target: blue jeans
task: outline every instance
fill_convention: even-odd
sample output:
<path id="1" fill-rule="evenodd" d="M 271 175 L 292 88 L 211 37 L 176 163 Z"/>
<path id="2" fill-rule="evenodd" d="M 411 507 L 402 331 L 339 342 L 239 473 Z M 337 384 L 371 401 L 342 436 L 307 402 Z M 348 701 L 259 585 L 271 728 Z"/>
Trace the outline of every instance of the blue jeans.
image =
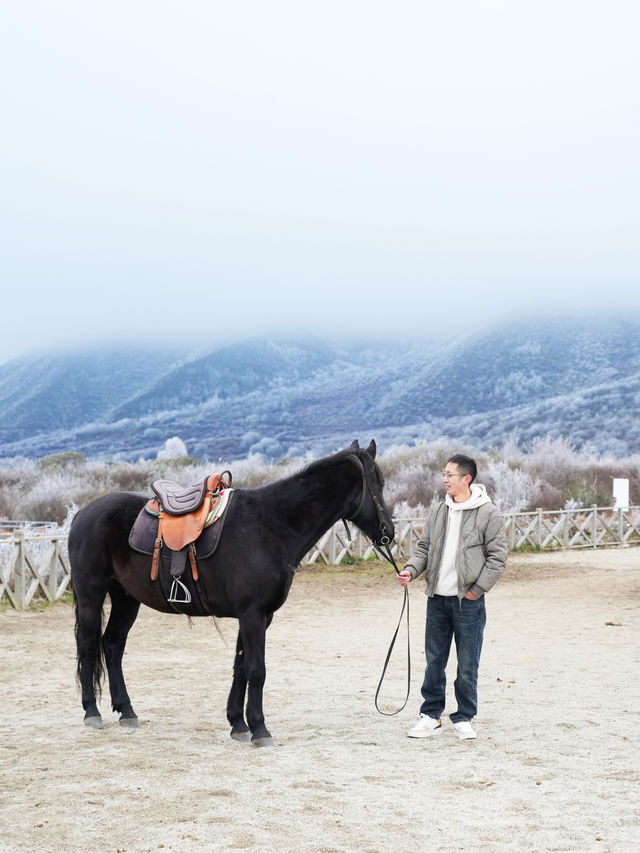
<path id="1" fill-rule="evenodd" d="M 455 596 L 435 596 L 428 598 L 425 637 L 426 665 L 424 680 L 421 691 L 423 699 L 420 712 L 436 719 L 440 718 L 445 708 L 446 676 L 445 670 L 448 661 L 452 638 L 455 638 L 456 650 L 458 660 L 457 675 L 454 685 L 455 696 L 458 706 L 456 711 L 449 716 L 453 723 L 470 720 L 477 714 L 477 677 L 486 617 L 484 596 L 476 600 L 459 599 Z"/>

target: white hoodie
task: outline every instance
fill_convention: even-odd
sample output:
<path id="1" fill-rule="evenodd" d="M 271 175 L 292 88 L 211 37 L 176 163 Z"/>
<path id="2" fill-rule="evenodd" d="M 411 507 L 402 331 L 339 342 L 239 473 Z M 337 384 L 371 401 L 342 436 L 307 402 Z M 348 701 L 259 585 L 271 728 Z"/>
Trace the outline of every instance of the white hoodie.
<path id="1" fill-rule="evenodd" d="M 445 498 L 448 509 L 448 522 L 446 538 L 434 593 L 438 595 L 447 596 L 458 596 L 458 578 L 456 566 L 456 561 L 463 511 L 476 508 L 486 503 L 491 502 L 484 485 L 473 483 L 471 487 L 471 496 L 467 501 L 455 503 L 448 493 Z"/>

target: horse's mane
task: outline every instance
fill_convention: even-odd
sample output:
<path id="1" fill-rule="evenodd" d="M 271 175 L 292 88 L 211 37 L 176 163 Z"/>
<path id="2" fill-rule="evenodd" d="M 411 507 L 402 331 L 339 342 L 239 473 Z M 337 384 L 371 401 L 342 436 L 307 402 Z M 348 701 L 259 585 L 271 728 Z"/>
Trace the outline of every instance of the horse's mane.
<path id="1" fill-rule="evenodd" d="M 344 449 L 316 460 L 312 460 L 301 468 L 298 474 L 320 470 L 330 467 L 337 462 L 342 461 L 350 456 L 358 455 L 358 451 L 348 448 L 349 449 Z"/>
<path id="2" fill-rule="evenodd" d="M 275 486 L 282 486 L 289 482 L 293 484 L 298 481 L 307 473 L 312 474 L 319 473 L 334 466 L 335 464 L 346 460 L 350 457 L 356 456 L 364 462 L 363 457 L 367 457 L 370 462 L 374 462 L 362 448 L 347 448 L 314 460 L 312 460 L 304 465 L 298 470 L 292 473 L 268 483 L 267 483 L 250 490 L 255 492 L 269 489 Z"/>

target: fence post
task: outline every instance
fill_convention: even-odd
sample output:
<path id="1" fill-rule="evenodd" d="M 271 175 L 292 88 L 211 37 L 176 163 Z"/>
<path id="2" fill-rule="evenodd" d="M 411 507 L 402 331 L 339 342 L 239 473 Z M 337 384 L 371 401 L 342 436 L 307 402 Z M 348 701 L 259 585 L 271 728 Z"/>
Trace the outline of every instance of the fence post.
<path id="1" fill-rule="evenodd" d="M 18 551 L 15 566 L 15 587 L 16 609 L 23 610 L 25 609 L 26 590 L 27 584 L 24 545 L 24 532 L 20 530 L 15 530 L 14 535 Z"/>
<path id="2" fill-rule="evenodd" d="M 59 546 L 59 539 L 56 537 L 52 539 L 53 544 L 52 555 L 50 560 L 48 577 L 47 582 L 49 594 L 49 600 L 53 602 L 56 600 L 58 567 L 60 555 Z"/>
<path id="3" fill-rule="evenodd" d="M 592 508 L 592 547 L 595 548 L 597 547 L 597 505 L 593 503 Z"/>
<path id="4" fill-rule="evenodd" d="M 543 527 L 542 522 L 542 508 L 537 508 L 537 512 L 538 514 L 537 518 L 538 522 L 537 527 L 537 545 L 539 549 L 542 549 L 543 538 L 542 527 Z"/>
<path id="5" fill-rule="evenodd" d="M 329 545 L 329 561 L 330 565 L 335 565 L 336 561 L 336 535 L 335 526 L 331 529 L 330 533 L 328 545 Z"/>
<path id="6" fill-rule="evenodd" d="M 624 528 L 623 511 L 620 506 L 618 509 L 618 529 L 619 543 L 622 548 L 625 544 L 624 539 Z"/>

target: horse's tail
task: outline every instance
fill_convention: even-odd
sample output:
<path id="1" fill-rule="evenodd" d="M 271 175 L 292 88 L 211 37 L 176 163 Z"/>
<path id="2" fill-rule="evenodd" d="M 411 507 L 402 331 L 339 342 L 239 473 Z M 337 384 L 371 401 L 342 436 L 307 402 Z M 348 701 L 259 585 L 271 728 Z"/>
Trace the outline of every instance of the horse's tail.
<path id="1" fill-rule="evenodd" d="M 76 682 L 81 688 L 81 668 L 83 661 L 81 654 L 81 648 L 87 645 L 96 651 L 90 658 L 92 686 L 96 696 L 100 700 L 102 691 L 102 685 L 105 669 L 104 652 L 102 642 L 102 630 L 104 618 L 104 611 L 102 607 L 98 619 L 93 629 L 93 636 L 87 634 L 87 626 L 85 621 L 81 631 L 79 613 L 79 601 L 72 584 L 75 613 L 75 625 L 74 629 L 76 644 Z"/>

